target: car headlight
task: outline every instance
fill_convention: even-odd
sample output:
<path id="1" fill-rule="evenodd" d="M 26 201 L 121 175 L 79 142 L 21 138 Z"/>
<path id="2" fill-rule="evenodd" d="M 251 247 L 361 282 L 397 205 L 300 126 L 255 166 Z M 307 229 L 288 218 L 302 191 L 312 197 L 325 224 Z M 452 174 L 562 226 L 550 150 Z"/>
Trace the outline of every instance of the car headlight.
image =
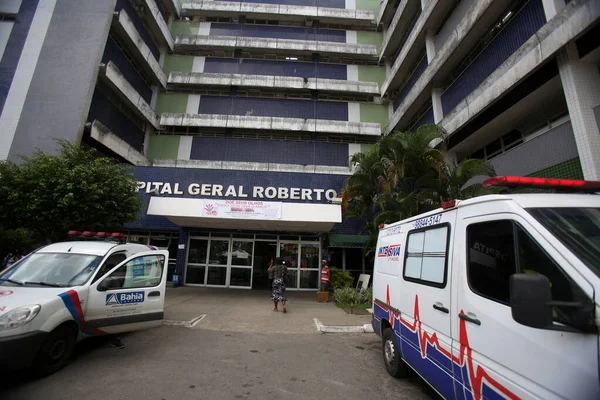
<path id="1" fill-rule="evenodd" d="M 41 309 L 41 305 L 28 305 L 19 307 L 5 314 L 0 317 L 0 331 L 12 329 L 17 328 L 24 325 L 28 323 L 36 317 Z"/>

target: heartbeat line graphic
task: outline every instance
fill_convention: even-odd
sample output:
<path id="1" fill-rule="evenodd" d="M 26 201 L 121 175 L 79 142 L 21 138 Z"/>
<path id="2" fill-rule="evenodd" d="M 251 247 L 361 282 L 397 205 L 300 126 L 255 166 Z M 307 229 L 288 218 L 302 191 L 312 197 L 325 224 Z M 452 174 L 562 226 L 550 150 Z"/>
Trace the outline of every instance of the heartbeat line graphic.
<path id="1" fill-rule="evenodd" d="M 436 333 L 430 334 L 422 329 L 422 323 L 420 317 L 418 295 L 415 295 L 414 320 L 412 324 L 407 321 L 394 311 L 388 308 L 378 305 L 383 311 L 388 313 L 390 323 L 393 330 L 397 320 L 412 332 L 417 334 L 422 358 L 427 358 L 427 346 L 428 344 L 437 350 L 460 367 L 467 366 L 470 383 L 475 400 L 481 400 L 484 380 L 487 382 L 488 386 L 510 399 L 515 400 L 519 399 L 519 397 L 503 386 L 489 375 L 484 369 L 478 365 L 474 365 L 472 358 L 472 352 L 469 343 L 466 326 L 466 321 L 461 319 L 459 330 L 460 354 L 458 357 L 452 355 L 451 351 L 441 346 Z M 389 285 L 386 290 L 386 304 L 391 305 L 390 297 Z"/>

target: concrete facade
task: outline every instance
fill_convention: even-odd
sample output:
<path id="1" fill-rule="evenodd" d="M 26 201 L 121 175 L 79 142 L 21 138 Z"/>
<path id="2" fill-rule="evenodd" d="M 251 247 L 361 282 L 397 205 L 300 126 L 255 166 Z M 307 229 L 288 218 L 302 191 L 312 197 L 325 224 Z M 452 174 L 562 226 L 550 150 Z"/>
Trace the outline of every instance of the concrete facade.
<path id="1" fill-rule="evenodd" d="M 170 248 L 169 277 L 178 273 L 186 284 L 250 288 L 262 285 L 261 246 L 261 240 L 275 241 L 273 251 L 289 260 L 296 280 L 290 287 L 301 290 L 316 290 L 320 260 L 327 252 L 327 235 L 358 234 L 359 230 L 352 224 L 342 225 L 341 209 L 336 200 L 350 172 L 349 158 L 377 141 L 389 119 L 388 102 L 381 98 L 380 86 L 385 78 L 385 67 L 379 65 L 379 50 L 384 38 L 377 21 L 379 5 L 363 0 L 297 0 L 291 5 L 284 0 L 266 0 L 262 3 L 162 0 L 101 0 L 72 2 L 25 0 L 17 4 L 0 5 L 0 16 L 10 22 L 0 24 L 0 159 L 17 161 L 39 149 L 50 152 L 56 149 L 55 137 L 80 142 L 118 160 L 132 165 L 145 206 L 143 215 L 126 226 L 130 240 Z M 272 213 L 254 221 L 220 216 L 208 225 L 204 208 L 227 201 L 263 202 Z M 254 253 L 251 264 L 234 259 L 238 253 L 231 250 L 218 268 L 208 259 L 203 267 L 195 255 L 206 243 L 208 255 L 217 241 Z M 366 271 L 361 248 L 335 249 L 346 261 L 339 266 L 358 274 Z M 147 212 L 154 195 L 160 196 L 165 213 Z M 188 215 L 174 203 L 203 204 Z M 245 247 L 240 237 L 253 245 Z"/>
<path id="2" fill-rule="evenodd" d="M 499 174 L 524 175 L 554 173 L 559 177 L 580 177 L 597 181 L 600 162 L 600 134 L 594 110 L 600 102 L 600 85 L 597 31 L 600 20 L 600 5 L 594 1 L 530 0 L 516 1 L 428 1 L 421 5 L 421 10 L 414 12 L 418 17 L 411 27 L 398 31 L 397 21 L 402 21 L 402 2 L 389 22 L 383 21 L 383 28 L 393 30 L 396 37 L 407 37 L 398 48 L 387 48 L 385 39 L 381 55 L 389 67 L 380 92 L 392 103 L 390 120 L 383 130 L 385 135 L 395 130 L 412 130 L 424 123 L 437 123 L 447 131 L 449 152 L 458 160 L 468 157 L 491 159 Z M 557 166 L 573 162 L 579 172 L 570 172 Z M 426 59 L 416 66 L 422 54 L 426 54 Z M 533 158 L 524 154 L 537 154 Z M 560 121 L 562 128 L 555 128 Z"/>

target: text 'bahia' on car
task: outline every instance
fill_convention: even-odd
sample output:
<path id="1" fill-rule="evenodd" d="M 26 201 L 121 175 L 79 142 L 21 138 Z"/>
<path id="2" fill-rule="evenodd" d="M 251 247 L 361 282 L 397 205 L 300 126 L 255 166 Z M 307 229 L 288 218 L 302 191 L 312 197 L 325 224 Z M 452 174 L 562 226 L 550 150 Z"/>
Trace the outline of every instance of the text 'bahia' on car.
<path id="1" fill-rule="evenodd" d="M 88 336 L 113 334 L 143 329 L 160 325 L 163 318 L 167 273 L 168 251 L 145 245 L 124 243 L 122 234 L 115 233 L 73 232 L 68 232 L 80 239 L 93 238 L 102 240 L 78 240 L 53 244 L 40 248 L 6 270 L 0 273 L 0 367 L 14 369 L 31 366 L 40 374 L 52 373 L 64 366 L 72 352 L 77 341 Z"/>

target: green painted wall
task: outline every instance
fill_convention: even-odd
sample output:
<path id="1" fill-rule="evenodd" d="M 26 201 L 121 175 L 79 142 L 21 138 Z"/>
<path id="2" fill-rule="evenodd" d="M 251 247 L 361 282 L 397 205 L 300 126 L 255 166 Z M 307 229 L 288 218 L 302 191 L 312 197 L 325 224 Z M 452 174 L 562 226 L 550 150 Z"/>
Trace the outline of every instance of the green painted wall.
<path id="1" fill-rule="evenodd" d="M 381 88 L 381 86 L 385 80 L 386 76 L 386 67 L 366 66 L 358 65 L 358 77 L 359 81 L 368 82 L 377 82 Z"/>
<path id="2" fill-rule="evenodd" d="M 174 21 L 170 28 L 171 32 L 174 36 L 177 35 L 197 35 L 199 27 L 200 22 L 182 21 Z"/>
<path id="3" fill-rule="evenodd" d="M 149 147 L 147 153 L 147 158 L 151 160 L 158 159 L 177 159 L 180 141 L 180 136 L 152 135 L 150 135 L 149 140 Z"/>
<path id="4" fill-rule="evenodd" d="M 384 105 L 364 103 L 360 103 L 360 122 L 380 123 L 382 130 L 388 122 L 389 118 L 388 105 Z"/>
<path id="5" fill-rule="evenodd" d="M 378 32 L 357 31 L 357 44 L 368 44 L 375 45 L 378 51 L 383 41 L 383 37 L 382 33 Z"/>
<path id="6" fill-rule="evenodd" d="M 584 179 L 583 173 L 581 167 L 579 157 L 577 157 L 572 159 L 541 170 L 535 172 L 527 176 L 536 177 L 550 178 L 573 179 Z"/>
<path id="7" fill-rule="evenodd" d="M 379 0 L 357 0 L 355 1 L 356 5 L 356 9 L 361 10 L 368 10 L 373 11 L 376 20 L 377 16 L 378 18 L 379 10 L 381 5 L 381 1 Z"/>
<path id="8" fill-rule="evenodd" d="M 157 114 L 168 113 L 185 113 L 187 109 L 188 96 L 189 95 L 185 94 L 159 93 L 157 97 L 156 110 Z"/>
<path id="9" fill-rule="evenodd" d="M 163 69 L 166 74 L 173 72 L 192 72 L 194 56 L 190 56 L 166 55 L 165 57 Z"/>

